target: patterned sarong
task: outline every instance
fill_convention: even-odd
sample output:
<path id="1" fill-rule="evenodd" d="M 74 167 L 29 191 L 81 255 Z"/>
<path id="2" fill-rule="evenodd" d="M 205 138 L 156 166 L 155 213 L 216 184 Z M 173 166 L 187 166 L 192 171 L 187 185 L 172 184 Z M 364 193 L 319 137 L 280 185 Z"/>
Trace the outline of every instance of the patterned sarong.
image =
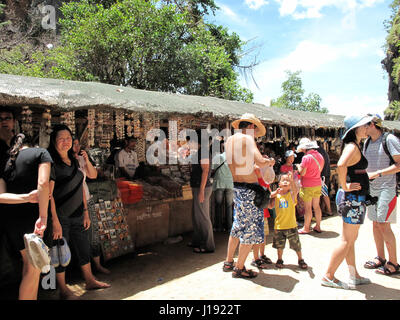
<path id="1" fill-rule="evenodd" d="M 259 244 L 264 242 L 264 226 L 263 209 L 260 209 L 254 205 L 255 191 L 242 187 L 234 187 L 234 219 L 231 232 L 231 236 L 239 239 L 241 244 Z"/>

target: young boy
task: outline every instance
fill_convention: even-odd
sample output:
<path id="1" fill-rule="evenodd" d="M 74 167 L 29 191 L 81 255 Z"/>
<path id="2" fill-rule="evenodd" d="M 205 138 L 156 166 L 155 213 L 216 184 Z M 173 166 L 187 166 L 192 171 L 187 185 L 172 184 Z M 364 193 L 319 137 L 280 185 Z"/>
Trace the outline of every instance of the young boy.
<path id="1" fill-rule="evenodd" d="M 299 191 L 294 181 L 292 172 L 290 172 L 281 175 L 279 181 L 279 188 L 275 191 L 271 193 L 271 200 L 269 208 L 275 208 L 276 215 L 274 228 L 273 247 L 277 249 L 278 259 L 275 265 L 278 268 L 283 268 L 283 262 L 282 258 L 283 250 L 285 247 L 286 240 L 289 240 L 290 246 L 291 249 L 295 250 L 298 256 L 298 264 L 301 269 L 307 269 L 308 267 L 302 258 L 301 247 L 298 233 L 295 210 L 297 195 Z"/>
<path id="2" fill-rule="evenodd" d="M 268 208 L 264 208 L 264 241 L 262 244 L 253 246 L 253 253 L 254 259 L 251 264 L 251 265 L 260 269 L 264 269 L 267 267 L 266 264 L 272 264 L 272 260 L 265 255 L 265 247 L 267 243 L 267 238 L 269 231 L 268 219 L 270 216 Z M 265 181 L 262 175 L 260 168 L 256 165 L 254 165 L 254 171 L 258 179 L 259 185 L 265 188 L 269 187 Z"/>

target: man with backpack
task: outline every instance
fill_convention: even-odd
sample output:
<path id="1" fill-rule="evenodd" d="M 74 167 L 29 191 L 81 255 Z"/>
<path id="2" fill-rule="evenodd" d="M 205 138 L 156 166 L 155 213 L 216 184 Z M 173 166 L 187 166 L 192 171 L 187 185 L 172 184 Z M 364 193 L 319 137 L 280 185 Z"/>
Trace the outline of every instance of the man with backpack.
<path id="1" fill-rule="evenodd" d="M 374 238 L 377 250 L 377 257 L 365 263 L 364 267 L 370 269 L 377 269 L 378 273 L 387 275 L 400 274 L 400 267 L 397 261 L 396 248 L 396 240 L 390 225 L 396 222 L 397 182 L 396 173 L 400 171 L 400 142 L 398 138 L 392 134 L 384 133 L 382 129 L 382 119 L 376 114 L 372 121 L 368 124 L 367 133 L 368 137 L 364 144 L 364 154 L 368 161 L 368 167 L 367 171 L 370 179 L 370 193 L 372 197 L 378 197 L 377 203 L 368 206 L 367 211 L 369 219 L 373 221 L 373 230 Z M 385 259 L 385 244 L 389 255 L 388 260 Z"/>

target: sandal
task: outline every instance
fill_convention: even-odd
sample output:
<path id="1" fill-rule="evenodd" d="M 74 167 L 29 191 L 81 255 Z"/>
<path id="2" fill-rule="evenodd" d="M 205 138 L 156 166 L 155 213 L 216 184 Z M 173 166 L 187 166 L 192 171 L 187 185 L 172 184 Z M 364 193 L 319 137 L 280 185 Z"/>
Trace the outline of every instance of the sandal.
<path id="1" fill-rule="evenodd" d="M 201 248 L 195 247 L 193 250 L 194 253 L 202 253 L 200 254 L 208 253 L 212 253 L 215 251 L 213 250 L 208 250 Z"/>
<path id="2" fill-rule="evenodd" d="M 223 264 L 223 271 L 225 272 L 229 272 L 233 271 L 235 267 L 234 265 L 234 261 L 230 262 L 225 261 Z"/>
<path id="3" fill-rule="evenodd" d="M 266 263 L 262 260 L 260 259 L 256 259 L 258 260 L 253 260 L 251 263 L 251 265 L 260 269 L 266 269 L 267 267 Z"/>
<path id="4" fill-rule="evenodd" d="M 314 228 L 312 230 L 317 233 L 322 233 L 322 231 Z"/>
<path id="5" fill-rule="evenodd" d="M 283 263 L 285 262 L 281 259 L 278 259 L 275 265 L 275 267 L 279 268 L 279 269 L 283 268 Z"/>
<path id="6" fill-rule="evenodd" d="M 298 264 L 301 269 L 307 269 L 308 267 L 308 266 L 303 259 L 302 259 L 298 261 Z"/>
<path id="7" fill-rule="evenodd" d="M 398 263 L 396 267 L 396 265 L 389 261 L 387 261 L 387 265 L 391 265 L 396 270 L 392 271 L 386 266 L 386 265 L 377 269 L 376 272 L 377 273 L 378 273 L 390 276 L 393 275 L 400 274 L 400 266 Z"/>
<path id="8" fill-rule="evenodd" d="M 377 263 L 373 260 L 368 261 L 364 264 L 364 268 L 371 269 L 377 269 L 381 267 L 384 267 L 386 263 L 386 259 L 381 258 L 381 257 L 378 256 L 373 259 L 380 261 Z"/>
<path id="9" fill-rule="evenodd" d="M 309 232 L 305 231 L 303 230 L 305 229 L 299 229 L 298 232 L 300 234 L 308 234 L 312 231 L 307 231 Z"/>
<path id="10" fill-rule="evenodd" d="M 324 276 L 322 280 L 321 281 L 321 285 L 327 287 L 345 289 L 350 289 L 350 288 L 347 284 L 342 282 L 339 280 L 334 278 L 331 280 L 330 280 Z"/>
<path id="11" fill-rule="evenodd" d="M 257 277 L 257 273 L 256 273 L 251 270 L 247 270 L 244 266 L 243 269 L 239 269 L 235 267 L 233 270 L 232 277 L 234 278 L 251 279 Z M 244 272 L 248 274 L 247 275 L 243 274 Z"/>
<path id="12" fill-rule="evenodd" d="M 272 260 L 265 255 L 263 255 L 259 258 L 265 263 L 268 264 L 272 264 Z"/>

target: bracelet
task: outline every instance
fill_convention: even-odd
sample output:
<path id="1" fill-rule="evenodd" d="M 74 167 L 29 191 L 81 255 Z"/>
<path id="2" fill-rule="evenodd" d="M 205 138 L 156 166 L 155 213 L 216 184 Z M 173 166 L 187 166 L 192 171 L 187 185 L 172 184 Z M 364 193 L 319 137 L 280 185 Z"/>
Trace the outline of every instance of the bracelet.
<path id="1" fill-rule="evenodd" d="M 84 208 L 83 211 L 88 211 L 88 209 L 86 208 Z"/>

